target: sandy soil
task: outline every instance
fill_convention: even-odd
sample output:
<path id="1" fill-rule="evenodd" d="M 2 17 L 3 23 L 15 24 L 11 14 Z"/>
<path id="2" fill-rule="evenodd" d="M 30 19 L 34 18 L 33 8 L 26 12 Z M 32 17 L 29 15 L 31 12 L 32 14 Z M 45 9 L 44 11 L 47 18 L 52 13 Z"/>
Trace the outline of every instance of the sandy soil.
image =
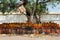
<path id="1" fill-rule="evenodd" d="M 55 36 L 43 35 L 38 36 L 37 34 L 37 36 L 29 35 L 31 36 L 27 35 L 21 35 L 23 36 L 19 35 L 7 35 L 3 34 L 5 35 L 0 35 L 0 40 L 60 40 L 60 36 Z"/>

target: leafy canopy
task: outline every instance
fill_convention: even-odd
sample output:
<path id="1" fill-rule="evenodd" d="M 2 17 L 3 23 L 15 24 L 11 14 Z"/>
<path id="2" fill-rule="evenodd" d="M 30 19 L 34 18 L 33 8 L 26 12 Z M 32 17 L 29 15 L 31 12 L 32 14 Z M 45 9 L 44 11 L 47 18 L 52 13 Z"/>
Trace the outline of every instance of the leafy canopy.
<path id="1" fill-rule="evenodd" d="M 45 12 L 47 11 L 45 10 L 48 10 L 46 6 L 47 6 L 47 3 L 52 4 L 54 6 L 55 6 L 54 2 L 55 3 L 59 4 L 60 2 L 60 0 L 22 0 L 25 1 L 26 5 L 25 6 L 31 13 L 32 11 L 36 13 Z M 4 12 L 8 11 L 6 12 L 9 12 L 16 9 L 16 6 L 15 8 L 17 0 L 0 0 L 0 11 L 4 13 Z M 26 2 L 27 1 L 29 2 Z"/>

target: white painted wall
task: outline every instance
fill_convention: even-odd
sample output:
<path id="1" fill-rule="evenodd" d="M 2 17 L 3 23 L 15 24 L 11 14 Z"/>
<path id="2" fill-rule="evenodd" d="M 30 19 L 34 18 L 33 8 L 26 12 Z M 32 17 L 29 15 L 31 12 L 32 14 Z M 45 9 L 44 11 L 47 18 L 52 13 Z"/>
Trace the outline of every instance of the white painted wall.
<path id="1" fill-rule="evenodd" d="M 13 22 L 23 23 L 21 22 L 26 23 L 27 21 L 27 17 L 26 16 L 22 14 L 23 15 L 0 15 L 0 24 L 3 23 L 15 23 Z"/>
<path id="2" fill-rule="evenodd" d="M 60 15 L 42 15 L 41 18 L 42 23 L 43 22 L 47 22 L 51 21 L 60 25 Z"/>

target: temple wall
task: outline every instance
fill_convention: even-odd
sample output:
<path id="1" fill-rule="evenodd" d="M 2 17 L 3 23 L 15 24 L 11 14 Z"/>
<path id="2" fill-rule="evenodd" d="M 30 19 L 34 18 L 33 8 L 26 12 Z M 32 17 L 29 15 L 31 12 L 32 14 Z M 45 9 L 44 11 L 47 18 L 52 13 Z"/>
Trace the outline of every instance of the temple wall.
<path id="1" fill-rule="evenodd" d="M 4 23 L 17 22 L 27 22 L 28 19 L 27 18 L 24 14 L 20 15 L 0 15 L 0 23 Z M 60 22 L 60 15 L 57 15 L 53 14 L 55 15 L 52 14 L 48 15 L 50 14 L 46 15 L 41 15 L 41 21 L 43 22 L 47 22 L 51 21 L 59 24 Z"/>
<path id="2" fill-rule="evenodd" d="M 60 14 L 48 14 L 46 15 L 41 15 L 41 21 L 43 22 L 47 22 L 51 21 L 55 23 L 60 24 Z"/>
<path id="3" fill-rule="evenodd" d="M 25 22 L 23 23 L 27 22 L 27 17 L 24 15 L 0 15 L 0 24 L 3 23 L 7 23 L 18 22 L 18 23 L 21 22 L 19 23 L 23 22 Z"/>

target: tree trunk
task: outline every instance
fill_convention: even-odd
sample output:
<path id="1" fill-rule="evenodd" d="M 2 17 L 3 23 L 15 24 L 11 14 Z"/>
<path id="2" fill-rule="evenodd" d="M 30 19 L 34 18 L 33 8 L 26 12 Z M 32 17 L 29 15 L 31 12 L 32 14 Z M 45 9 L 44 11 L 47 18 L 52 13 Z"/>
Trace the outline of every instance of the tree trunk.
<path id="1" fill-rule="evenodd" d="M 37 13 L 37 9 L 38 1 L 40 0 L 36 0 L 36 6 L 34 7 L 33 14 L 33 18 L 35 18 L 36 22 L 37 23 L 38 23 L 38 19 L 36 15 Z"/>
<path id="2" fill-rule="evenodd" d="M 39 23 L 41 23 L 41 14 L 39 17 Z"/>

